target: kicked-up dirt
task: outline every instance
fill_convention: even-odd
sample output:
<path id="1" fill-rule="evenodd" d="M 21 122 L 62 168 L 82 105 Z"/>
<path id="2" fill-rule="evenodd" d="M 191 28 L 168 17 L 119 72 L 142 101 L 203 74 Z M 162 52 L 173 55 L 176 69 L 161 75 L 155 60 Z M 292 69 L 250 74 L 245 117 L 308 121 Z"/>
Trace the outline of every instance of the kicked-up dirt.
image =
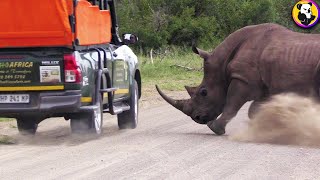
<path id="1" fill-rule="evenodd" d="M 231 139 L 235 140 L 252 142 L 295 145 L 308 146 L 320 146 L 320 104 L 311 98 L 299 96 L 294 94 L 281 94 L 273 97 L 270 101 L 263 104 L 258 112 L 255 116 L 248 124 L 248 128 L 232 136 Z"/>

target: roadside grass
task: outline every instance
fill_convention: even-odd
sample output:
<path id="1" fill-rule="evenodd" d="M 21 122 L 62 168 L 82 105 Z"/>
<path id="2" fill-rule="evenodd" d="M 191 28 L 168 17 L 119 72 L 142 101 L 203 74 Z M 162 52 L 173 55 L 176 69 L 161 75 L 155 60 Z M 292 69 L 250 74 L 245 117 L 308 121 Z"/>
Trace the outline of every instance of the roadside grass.
<path id="1" fill-rule="evenodd" d="M 7 122 L 15 120 L 14 118 L 0 118 L 0 122 Z"/>
<path id="2" fill-rule="evenodd" d="M 9 127 L 12 128 L 17 128 L 17 126 L 12 124 L 10 124 Z"/>
<path id="3" fill-rule="evenodd" d="M 11 144 L 15 144 L 15 140 L 11 137 L 6 135 L 0 135 L 0 144 L 9 145 Z"/>
<path id="4" fill-rule="evenodd" d="M 164 57 L 155 57 L 153 60 L 153 65 L 150 58 L 145 56 L 140 56 L 139 59 L 141 64 L 142 84 L 143 88 L 154 88 L 156 84 L 162 89 L 167 90 L 184 90 L 184 85 L 193 86 L 197 86 L 201 83 L 203 76 L 203 68 L 202 70 L 203 63 L 202 59 L 198 56 L 192 53 L 182 53 L 178 54 L 174 54 L 168 55 Z M 188 70 L 187 68 L 191 68 L 193 70 Z M 177 67 L 181 65 L 183 67 Z"/>
<path id="5" fill-rule="evenodd" d="M 0 134 L 0 146 L 1 144 L 6 145 L 15 144 L 15 140 L 11 137 L 6 135 Z M 8 122 L 13 121 L 16 119 L 12 118 L 0 118 L 0 123 L 5 122 Z M 11 128 L 17 128 L 16 125 L 14 125 L 10 123 L 9 124 L 8 126 Z M 4 123 L 6 124 L 8 123 Z"/>

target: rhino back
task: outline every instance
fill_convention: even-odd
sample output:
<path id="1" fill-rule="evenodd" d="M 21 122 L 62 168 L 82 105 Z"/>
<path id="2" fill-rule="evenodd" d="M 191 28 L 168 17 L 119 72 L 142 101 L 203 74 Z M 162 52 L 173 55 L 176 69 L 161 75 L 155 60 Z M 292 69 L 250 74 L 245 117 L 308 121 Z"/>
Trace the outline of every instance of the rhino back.
<path id="1" fill-rule="evenodd" d="M 286 91 L 291 91 L 306 94 L 313 90 L 314 82 L 314 74 L 320 59 L 320 35 L 312 34 L 306 34 L 298 33 L 287 30 L 285 31 L 274 32 L 270 39 L 269 43 L 265 47 L 259 59 L 259 70 L 261 75 L 261 79 L 268 88 L 269 93 L 274 94 Z"/>
<path id="2" fill-rule="evenodd" d="M 243 79 L 248 82 L 253 90 L 253 96 L 259 96 L 253 99 L 255 99 L 268 94 L 275 94 L 288 91 L 291 91 L 304 94 L 309 93 L 314 85 L 314 73 L 317 65 L 320 59 L 320 35 L 312 34 L 304 34 L 291 31 L 281 26 L 273 24 L 262 24 L 264 25 L 250 26 L 246 29 L 242 29 L 237 33 L 242 35 L 237 39 L 243 39 L 241 46 L 228 66 L 228 71 L 230 76 Z"/>

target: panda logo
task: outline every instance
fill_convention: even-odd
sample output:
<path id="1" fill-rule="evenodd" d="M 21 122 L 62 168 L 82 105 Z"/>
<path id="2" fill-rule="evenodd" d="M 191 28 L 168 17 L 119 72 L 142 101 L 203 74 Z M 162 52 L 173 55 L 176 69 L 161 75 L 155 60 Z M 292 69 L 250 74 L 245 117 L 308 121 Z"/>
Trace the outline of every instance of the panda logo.
<path id="1" fill-rule="evenodd" d="M 304 28 L 309 28 L 313 26 L 318 22 L 319 18 L 319 7 L 316 3 L 311 0 L 300 0 L 300 1 L 296 3 L 296 4 L 293 8 L 292 12 L 292 16 L 297 25 Z"/>
<path id="2" fill-rule="evenodd" d="M 298 17 L 298 18 L 303 25 L 307 26 L 316 18 L 312 13 L 312 9 L 311 9 L 313 4 L 310 2 L 306 4 L 297 4 L 297 7 L 300 11 Z"/>

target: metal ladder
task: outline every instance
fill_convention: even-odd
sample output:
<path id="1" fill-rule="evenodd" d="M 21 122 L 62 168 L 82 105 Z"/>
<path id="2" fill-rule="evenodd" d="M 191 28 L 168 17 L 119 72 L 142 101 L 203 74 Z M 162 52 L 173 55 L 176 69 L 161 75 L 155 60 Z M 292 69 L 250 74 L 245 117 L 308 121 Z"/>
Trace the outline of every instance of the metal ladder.
<path id="1" fill-rule="evenodd" d="M 103 48 L 92 48 L 88 50 L 92 50 L 98 52 L 98 68 L 96 71 L 97 77 L 96 75 L 96 79 L 95 86 L 96 84 L 95 93 L 95 97 L 93 100 L 93 105 L 88 106 L 84 106 L 79 109 L 82 111 L 90 111 L 94 110 L 99 107 L 96 105 L 98 101 L 98 97 L 97 94 L 109 93 L 108 94 L 108 108 L 103 110 L 103 112 L 107 112 L 113 115 L 119 114 L 123 112 L 124 111 L 130 110 L 130 106 L 128 105 L 114 106 L 113 100 L 114 96 L 113 92 L 119 89 L 117 88 L 112 87 L 110 74 L 109 70 L 107 66 L 107 50 Z M 107 87 L 106 89 L 101 89 L 101 80 L 103 75 L 107 76 L 106 77 Z M 108 46 L 108 50 L 110 53 L 112 62 L 114 61 L 112 53 L 112 49 Z M 103 58 L 103 62 L 101 59 L 101 55 L 100 50 L 104 53 Z"/>

